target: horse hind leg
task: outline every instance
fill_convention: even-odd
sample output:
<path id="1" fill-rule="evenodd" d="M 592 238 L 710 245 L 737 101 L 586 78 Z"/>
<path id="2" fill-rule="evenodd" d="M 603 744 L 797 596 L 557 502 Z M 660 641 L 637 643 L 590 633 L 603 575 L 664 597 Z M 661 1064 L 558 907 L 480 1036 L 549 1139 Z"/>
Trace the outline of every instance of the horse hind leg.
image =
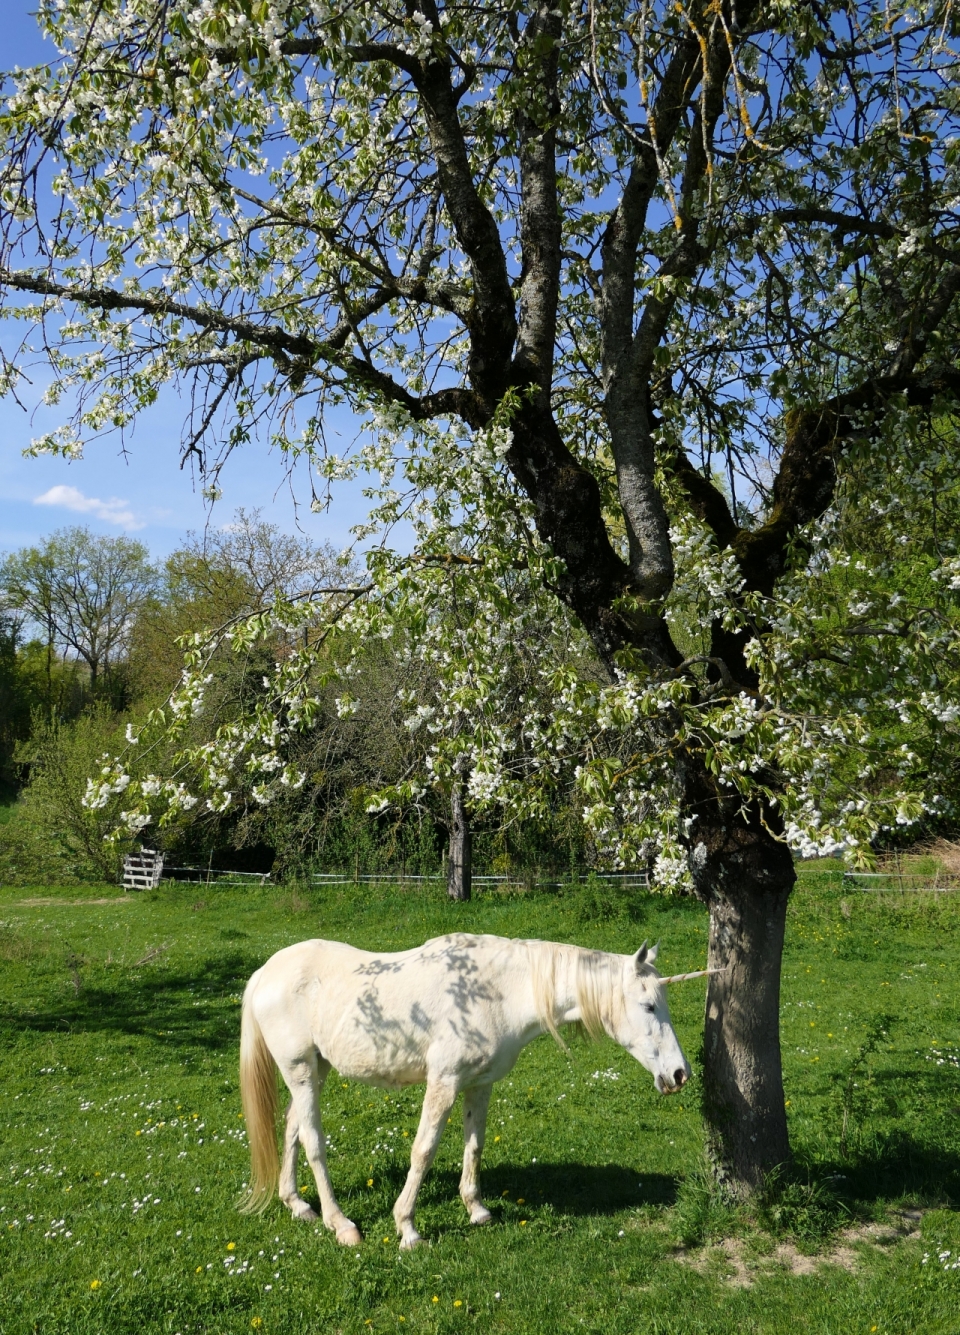
<path id="1" fill-rule="evenodd" d="M 342 1245 L 357 1246 L 363 1239 L 355 1224 L 344 1215 L 334 1195 L 325 1153 L 325 1143 L 319 1106 L 320 1091 L 330 1068 L 329 1064 L 314 1055 L 312 1059 L 302 1059 L 281 1070 L 292 1096 L 286 1123 L 284 1153 L 280 1183 L 280 1197 L 296 1217 L 307 1219 L 316 1218 L 315 1213 L 299 1195 L 296 1184 L 297 1145 L 302 1145 L 315 1179 L 320 1199 L 322 1221 Z"/>
<path id="2" fill-rule="evenodd" d="M 463 1169 L 460 1184 L 460 1194 L 469 1215 L 471 1223 L 479 1225 L 490 1223 L 493 1217 L 481 1197 L 479 1186 L 479 1167 L 485 1139 L 487 1113 L 493 1086 L 489 1084 L 464 1091 L 463 1117 L 464 1143 Z"/>
<path id="3" fill-rule="evenodd" d="M 300 1144 L 299 1139 L 299 1121 L 295 1103 L 292 1097 L 286 1112 L 283 1155 L 279 1180 L 279 1198 L 291 1211 L 294 1217 L 308 1221 L 318 1218 L 317 1214 L 305 1200 L 300 1196 L 297 1185 L 297 1168 Z"/>

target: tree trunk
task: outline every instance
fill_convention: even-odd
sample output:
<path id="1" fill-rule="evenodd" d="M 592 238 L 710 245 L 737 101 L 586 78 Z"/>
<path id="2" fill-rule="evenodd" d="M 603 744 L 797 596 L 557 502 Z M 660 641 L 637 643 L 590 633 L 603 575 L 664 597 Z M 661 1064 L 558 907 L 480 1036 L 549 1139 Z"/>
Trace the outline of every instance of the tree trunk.
<path id="1" fill-rule="evenodd" d="M 735 1196 L 745 1197 L 757 1190 L 774 1170 L 790 1162 L 790 1151 L 783 1092 L 779 1028 L 780 970 L 787 904 L 795 875 L 789 851 L 754 817 L 748 825 L 741 817 L 693 842 L 692 859 L 698 894 L 707 902 L 710 914 L 708 967 L 722 971 L 710 976 L 707 994 L 704 1039 L 703 1107 L 709 1156 L 717 1179 Z"/>
<path id="2" fill-rule="evenodd" d="M 451 793 L 451 813 L 449 835 L 449 854 L 447 868 L 447 892 L 450 898 L 456 901 L 468 901 L 471 897 L 472 859 L 472 838 L 469 819 L 463 800 L 463 789 L 460 781 L 454 781 Z"/>

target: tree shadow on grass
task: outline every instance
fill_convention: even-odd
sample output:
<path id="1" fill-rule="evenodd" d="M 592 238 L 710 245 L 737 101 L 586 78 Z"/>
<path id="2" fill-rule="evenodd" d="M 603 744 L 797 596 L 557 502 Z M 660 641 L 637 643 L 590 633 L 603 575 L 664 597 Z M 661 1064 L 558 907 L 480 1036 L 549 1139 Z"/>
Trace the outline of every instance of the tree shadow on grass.
<path id="1" fill-rule="evenodd" d="M 21 1032 L 75 1034 L 94 1033 L 161 1038 L 177 1046 L 222 1050 L 226 1038 L 239 1036 L 240 1006 L 226 1004 L 225 998 L 240 992 L 260 961 L 234 949 L 196 963 L 188 971 L 130 967 L 123 975 L 106 983 L 80 976 L 80 984 L 74 994 L 67 993 L 29 1008 L 0 1007 L 0 1027 L 9 1037 Z"/>
<path id="2" fill-rule="evenodd" d="M 481 1189 L 485 1202 L 496 1218 L 502 1219 L 505 1211 L 521 1202 L 531 1213 L 548 1206 L 558 1216 L 608 1216 L 644 1204 L 670 1207 L 677 1199 L 679 1180 L 671 1175 L 650 1173 L 620 1164 L 591 1165 L 578 1162 L 542 1162 L 532 1164 L 500 1164 L 481 1171 Z M 434 1168 L 424 1183 L 420 1196 L 421 1203 L 435 1205 L 457 1199 L 459 1194 L 459 1170 Z M 406 1166 L 400 1163 L 391 1167 L 384 1176 L 390 1195 L 399 1196 L 406 1178 Z"/>
<path id="3" fill-rule="evenodd" d="M 920 1204 L 934 1202 L 952 1208 L 960 1208 L 960 1149 L 947 1149 L 943 1145 L 921 1140 L 908 1132 L 896 1129 L 890 1132 L 873 1136 L 869 1145 L 843 1158 L 817 1164 L 817 1177 L 831 1183 L 837 1197 L 865 1204 L 872 1204 L 886 1200 L 907 1198 Z M 960 1139 L 960 1116 L 955 1116 L 958 1135 Z"/>

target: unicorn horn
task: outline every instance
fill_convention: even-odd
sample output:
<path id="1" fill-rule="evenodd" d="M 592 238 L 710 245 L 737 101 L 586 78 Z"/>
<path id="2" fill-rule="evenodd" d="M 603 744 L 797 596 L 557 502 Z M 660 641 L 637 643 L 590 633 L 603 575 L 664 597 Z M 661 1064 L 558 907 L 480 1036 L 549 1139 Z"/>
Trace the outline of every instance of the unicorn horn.
<path id="1" fill-rule="evenodd" d="M 671 976 L 662 977 L 658 980 L 663 984 L 675 983 L 689 980 L 713 974 L 725 973 L 725 969 L 705 969 L 703 970 Z"/>

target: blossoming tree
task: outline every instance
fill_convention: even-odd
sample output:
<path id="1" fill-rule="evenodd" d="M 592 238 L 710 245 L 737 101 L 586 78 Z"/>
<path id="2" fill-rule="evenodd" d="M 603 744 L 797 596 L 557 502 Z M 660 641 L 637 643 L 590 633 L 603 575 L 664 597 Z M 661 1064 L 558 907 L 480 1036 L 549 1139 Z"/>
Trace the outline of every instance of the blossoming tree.
<path id="1" fill-rule="evenodd" d="M 899 503 L 922 517 L 943 460 L 957 390 L 958 199 L 955 16 L 943 3 L 786 3 L 781 0 L 506 0 L 499 5 L 409 0 L 40 0 L 41 20 L 62 54 L 54 65 L 16 74 L 4 112 L 4 310 L 11 320 L 39 323 L 66 425 L 35 447 L 75 455 L 89 434 L 126 425 L 173 379 L 193 396 L 183 447 L 203 459 L 212 488 L 224 455 L 259 431 L 316 462 L 325 489 L 360 468 L 371 474 L 370 575 L 366 583 L 264 613 L 289 630 L 290 644 L 251 718 L 227 728 L 202 756 L 209 803 L 224 805 L 242 781 L 268 800 L 272 785 L 300 781 L 282 755 L 285 734 L 311 717 L 311 649 L 340 631 L 391 634 L 398 618 L 432 628 L 437 575 L 450 555 L 468 557 L 481 629 L 444 650 L 458 686 L 456 737 L 497 698 L 476 657 L 511 635 L 510 573 L 520 569 L 541 614 L 589 638 L 606 683 L 543 667 L 554 708 L 522 740 L 546 777 L 558 754 L 577 755 L 586 816 L 597 840 L 622 862 L 653 853 L 665 887 L 686 879 L 711 910 L 704 1057 L 705 1109 L 714 1163 L 733 1189 L 748 1192 L 789 1156 L 778 1037 L 779 966 L 794 850 L 865 852 L 877 829 L 945 806 L 957 715 L 957 554 L 948 530 L 896 532 Z M 90 800 L 126 789 L 131 828 L 185 789 L 108 770 Z M 836 539 L 845 509 L 865 504 L 891 533 L 875 563 L 842 554 Z M 341 459 L 325 451 L 324 413 L 344 401 L 369 418 L 359 451 Z M 478 724 L 470 759 L 478 801 L 517 794 Z M 203 696 L 200 644 L 173 713 L 181 719 Z M 30 356 L 28 339 L 5 354 L 5 387 L 15 392 Z M 908 587 L 896 587 L 900 535 L 914 555 Z M 413 549 L 388 537 L 401 518 L 413 526 Z M 455 672 L 461 650 L 472 656 L 472 675 Z"/>

